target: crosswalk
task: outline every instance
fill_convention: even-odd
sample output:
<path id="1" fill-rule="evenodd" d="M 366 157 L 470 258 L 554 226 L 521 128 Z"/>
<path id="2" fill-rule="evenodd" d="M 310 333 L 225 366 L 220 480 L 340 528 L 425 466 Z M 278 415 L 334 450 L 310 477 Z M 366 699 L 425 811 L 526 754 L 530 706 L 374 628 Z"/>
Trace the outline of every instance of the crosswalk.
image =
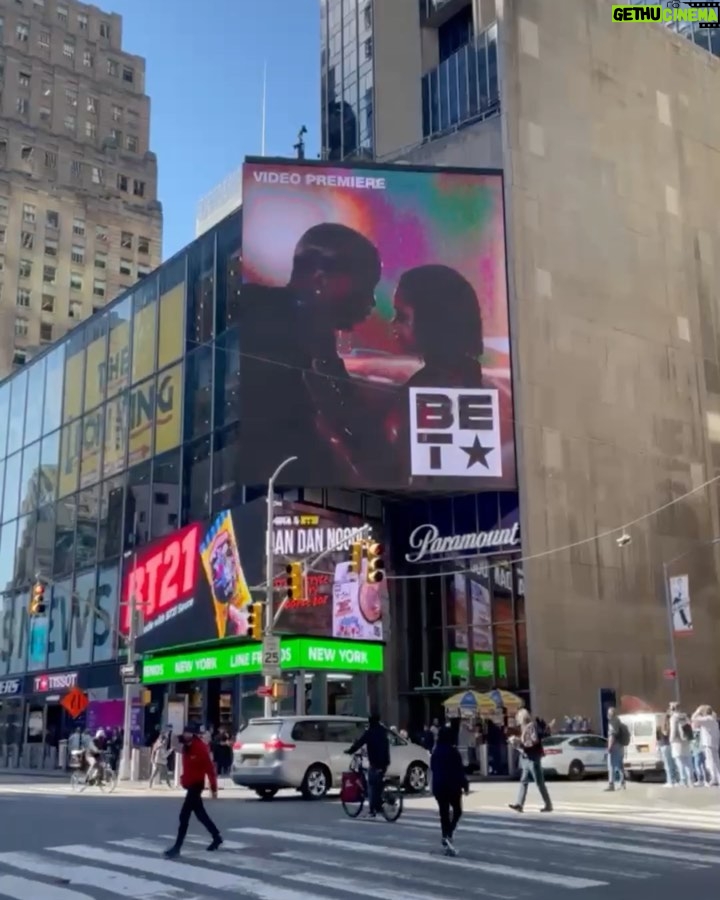
<path id="1" fill-rule="evenodd" d="M 190 835 L 180 858 L 166 861 L 161 852 L 173 841 L 170 835 L 150 835 L 87 843 L 65 843 L 36 850 L 7 850 L 0 853 L 0 897 L 21 900 L 107 900 L 128 896 L 144 900 L 215 900 L 233 895 L 264 900 L 350 900 L 361 896 L 377 900 L 439 900 L 459 900 L 471 895 L 492 900 L 524 900 L 598 888 L 608 888 L 623 896 L 640 886 L 639 896 L 649 896 L 669 876 L 681 876 L 688 893 L 708 896 L 720 873 L 717 837 L 701 825 L 676 821 L 662 826 L 639 819 L 632 825 L 608 816 L 602 821 L 578 820 L 573 807 L 547 817 L 529 811 L 521 816 L 500 810 L 466 813 L 456 834 L 457 859 L 442 855 L 436 817 L 428 812 L 410 810 L 394 825 L 366 819 L 351 820 L 334 811 L 315 824 L 289 825 L 280 812 L 270 826 L 253 825 L 251 816 L 244 817 L 247 824 L 226 830 L 224 846 L 215 854 L 206 853 L 207 837 Z"/>

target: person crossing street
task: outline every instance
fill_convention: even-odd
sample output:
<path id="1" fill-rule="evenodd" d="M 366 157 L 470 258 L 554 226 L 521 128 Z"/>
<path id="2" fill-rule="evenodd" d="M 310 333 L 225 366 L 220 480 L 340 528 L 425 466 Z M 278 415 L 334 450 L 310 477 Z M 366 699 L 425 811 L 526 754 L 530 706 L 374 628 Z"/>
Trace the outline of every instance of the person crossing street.
<path id="1" fill-rule="evenodd" d="M 179 740 L 182 747 L 182 770 L 181 783 L 186 792 L 185 798 L 180 812 L 178 832 L 174 845 L 164 852 L 164 856 L 170 859 L 179 856 L 188 830 L 190 819 L 193 813 L 201 824 L 208 830 L 212 839 L 206 850 L 215 851 L 224 843 L 219 830 L 206 811 L 202 799 L 206 776 L 210 784 L 211 796 L 216 800 L 218 788 L 216 771 L 207 745 L 198 735 L 198 729 L 190 724 L 185 726 L 183 733 Z"/>

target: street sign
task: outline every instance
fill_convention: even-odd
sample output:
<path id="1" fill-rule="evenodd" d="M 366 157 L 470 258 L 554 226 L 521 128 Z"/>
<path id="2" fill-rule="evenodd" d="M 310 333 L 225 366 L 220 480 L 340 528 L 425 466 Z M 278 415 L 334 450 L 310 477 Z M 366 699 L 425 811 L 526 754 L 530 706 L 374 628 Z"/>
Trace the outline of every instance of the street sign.
<path id="1" fill-rule="evenodd" d="M 262 674 L 267 677 L 279 677 L 281 673 L 280 664 L 281 657 L 280 638 L 275 635 L 266 635 L 263 641 L 262 652 Z"/>
<path id="2" fill-rule="evenodd" d="M 677 674 L 674 669 L 665 669 L 663 673 L 665 680 L 675 680 Z"/>
<path id="3" fill-rule="evenodd" d="M 123 677 L 125 676 L 136 675 L 136 666 L 133 664 L 125 664 L 120 667 L 120 673 Z"/>
<path id="4" fill-rule="evenodd" d="M 267 697 L 272 696 L 273 691 L 272 686 L 261 685 L 263 686 L 258 687 L 256 691 L 256 695 L 260 697 Z"/>
<path id="5" fill-rule="evenodd" d="M 89 703 L 87 695 L 75 686 L 62 698 L 60 702 L 71 718 L 76 719 L 85 711 Z"/>
<path id="6" fill-rule="evenodd" d="M 141 682 L 141 676 L 137 674 L 129 674 L 127 675 L 123 674 L 122 679 L 122 685 L 139 685 Z"/>

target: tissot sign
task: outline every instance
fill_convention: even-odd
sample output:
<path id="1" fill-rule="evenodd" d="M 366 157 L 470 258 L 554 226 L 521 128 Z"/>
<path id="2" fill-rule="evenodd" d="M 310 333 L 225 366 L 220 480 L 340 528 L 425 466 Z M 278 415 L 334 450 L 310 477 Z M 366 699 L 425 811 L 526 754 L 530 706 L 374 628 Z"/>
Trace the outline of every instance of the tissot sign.
<path id="1" fill-rule="evenodd" d="M 433 559 L 496 550 L 512 549 L 520 544 L 519 525 L 516 521 L 511 526 L 453 535 L 441 535 L 438 527 L 430 523 L 423 524 L 415 528 L 408 537 L 408 550 L 405 554 L 405 560 L 410 563 L 421 563 Z"/>
<path id="2" fill-rule="evenodd" d="M 38 675 L 33 678 L 33 692 L 41 694 L 56 691 L 69 690 L 77 685 L 78 678 L 78 674 L 75 670 L 74 672 L 63 672 L 59 673 Z"/>

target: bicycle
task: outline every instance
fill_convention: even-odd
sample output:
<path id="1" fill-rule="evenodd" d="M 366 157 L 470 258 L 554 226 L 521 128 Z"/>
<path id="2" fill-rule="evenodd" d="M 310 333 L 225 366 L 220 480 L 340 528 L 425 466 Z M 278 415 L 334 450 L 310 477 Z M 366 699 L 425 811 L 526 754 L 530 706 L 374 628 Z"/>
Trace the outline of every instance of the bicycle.
<path id="1" fill-rule="evenodd" d="M 351 759 L 348 771 L 342 775 L 341 802 L 345 814 L 351 818 L 357 818 L 362 811 L 369 793 L 367 778 L 363 765 L 363 755 L 359 753 L 354 753 Z M 403 797 L 397 780 L 392 778 L 384 777 L 381 788 L 381 809 L 383 817 L 389 822 L 396 822 L 403 810 Z"/>
<path id="2" fill-rule="evenodd" d="M 117 786 L 117 774 L 111 767 L 105 758 L 102 758 L 99 765 L 96 769 L 92 779 L 88 781 L 89 769 L 73 771 L 70 778 L 70 786 L 73 791 L 82 792 L 89 786 L 96 786 L 103 792 L 113 793 Z"/>

